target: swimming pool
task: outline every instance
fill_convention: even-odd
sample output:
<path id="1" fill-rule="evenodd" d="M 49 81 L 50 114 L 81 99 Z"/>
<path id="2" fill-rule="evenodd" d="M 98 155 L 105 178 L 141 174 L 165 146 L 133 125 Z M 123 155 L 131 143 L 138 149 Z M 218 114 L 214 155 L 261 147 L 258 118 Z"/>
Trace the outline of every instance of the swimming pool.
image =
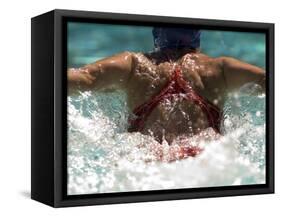
<path id="1" fill-rule="evenodd" d="M 251 92 L 257 87 L 253 84 L 247 84 L 238 91 L 229 95 L 224 111 L 223 131 L 225 135 L 216 142 L 208 142 L 201 144 L 206 149 L 196 157 L 170 163 L 157 162 L 145 163 L 142 158 L 147 157 L 147 150 L 137 147 L 138 141 L 150 142 L 153 138 L 139 134 L 126 132 L 129 112 L 126 102 L 126 94 L 121 90 L 110 92 L 87 91 L 75 96 L 68 97 L 68 194 L 81 194 L 166 189 L 254 184 L 265 184 L 265 95 L 252 96 Z M 68 27 L 68 67 L 77 67 L 124 50 L 137 51 L 149 51 L 152 47 L 151 27 L 118 26 L 95 24 L 70 23 Z M 202 31 L 202 52 L 212 56 L 219 56 L 223 55 L 232 56 L 261 67 L 265 67 L 265 39 L 263 34 L 214 31 Z"/>

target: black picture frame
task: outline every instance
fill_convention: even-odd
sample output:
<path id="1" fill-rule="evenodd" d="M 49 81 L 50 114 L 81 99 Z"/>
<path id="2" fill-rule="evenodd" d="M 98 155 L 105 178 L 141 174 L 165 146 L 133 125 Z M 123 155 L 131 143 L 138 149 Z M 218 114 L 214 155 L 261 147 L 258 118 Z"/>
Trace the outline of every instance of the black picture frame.
<path id="1" fill-rule="evenodd" d="M 274 23 L 264 23 L 218 20 L 200 19 L 174 17 L 95 12 L 65 10 L 54 10 L 31 19 L 31 25 L 32 77 L 32 111 L 32 115 L 31 174 L 31 198 L 54 207 L 61 207 L 104 204 L 138 202 L 197 198 L 216 197 L 261 194 L 274 193 Z M 69 21 L 116 23 L 139 25 L 172 25 L 176 26 L 187 25 L 208 29 L 241 31 L 246 32 L 262 32 L 266 34 L 266 70 L 267 74 L 266 85 L 266 184 L 199 188 L 144 191 L 79 195 L 66 195 L 67 172 L 66 168 L 67 104 L 67 92 L 66 63 L 67 58 L 66 45 L 66 23 Z"/>

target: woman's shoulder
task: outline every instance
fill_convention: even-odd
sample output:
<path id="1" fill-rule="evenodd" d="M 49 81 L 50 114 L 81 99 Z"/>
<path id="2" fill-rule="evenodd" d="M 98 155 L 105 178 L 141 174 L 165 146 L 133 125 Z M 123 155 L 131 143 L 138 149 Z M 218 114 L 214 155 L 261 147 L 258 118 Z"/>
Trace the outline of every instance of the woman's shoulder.
<path id="1" fill-rule="evenodd" d="M 156 65 L 162 62 L 163 60 L 163 54 L 159 53 L 161 52 L 153 51 L 150 51 L 146 52 L 133 52 L 133 55 L 138 62 L 151 62 L 152 64 L 156 64 Z"/>
<path id="2" fill-rule="evenodd" d="M 181 60 L 182 62 L 191 61 L 189 60 L 196 62 L 197 64 L 201 64 L 218 65 L 219 67 L 219 59 L 221 58 L 216 57 L 212 57 L 208 55 L 201 52 L 198 52 L 194 53 L 188 53 L 183 56 Z"/>

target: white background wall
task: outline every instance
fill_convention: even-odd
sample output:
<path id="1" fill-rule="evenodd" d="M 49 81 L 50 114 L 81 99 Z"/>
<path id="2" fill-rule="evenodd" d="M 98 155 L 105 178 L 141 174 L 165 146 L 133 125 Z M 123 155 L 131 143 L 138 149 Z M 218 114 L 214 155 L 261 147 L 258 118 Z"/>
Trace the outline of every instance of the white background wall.
<path id="1" fill-rule="evenodd" d="M 281 140 L 280 128 L 281 126 L 280 115 L 276 112 L 276 195 L 245 196 L 222 198 L 143 203 L 59 209 L 53 209 L 29 199 L 30 185 L 30 18 L 55 8 L 128 13 L 205 18 L 267 22 L 276 22 L 276 77 L 276 111 L 281 109 L 281 103 L 278 97 L 281 87 L 277 84 L 281 81 L 280 70 L 280 39 L 281 35 L 280 24 L 280 7 L 277 0 L 252 1 L 248 0 L 235 0 L 231 1 L 221 0 L 204 1 L 200 0 L 191 1 L 187 0 L 156 1 L 146 0 L 133 1 L 103 0 L 59 0 L 47 0 L 43 1 L 35 0 L 10 1 L 1 0 L 0 5 L 1 10 L 0 29 L 0 86 L 1 90 L 0 107 L 0 195 L 0 216 L 20 216 L 24 215 L 41 217 L 48 216 L 116 216 L 205 216 L 265 216 L 271 213 L 276 217 L 280 211 L 280 167 L 280 149 L 279 144 Z"/>

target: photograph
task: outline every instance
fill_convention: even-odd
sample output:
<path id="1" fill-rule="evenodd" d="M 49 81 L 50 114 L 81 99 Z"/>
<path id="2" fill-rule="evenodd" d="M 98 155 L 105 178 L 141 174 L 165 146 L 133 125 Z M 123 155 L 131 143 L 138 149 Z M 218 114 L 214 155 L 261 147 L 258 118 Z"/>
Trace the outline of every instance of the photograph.
<path id="1" fill-rule="evenodd" d="M 195 25 L 136 25 L 95 22 L 66 21 L 67 89 L 67 195 L 78 195 L 123 192 L 234 186 L 266 184 L 266 34 L 262 32 L 203 28 Z"/>
<path id="2" fill-rule="evenodd" d="M 206 1 L 202 0 L 162 2 L 149 0 L 135 1 L 80 1 L 58 0 L 41 1 L 30 0 L 26 1 L 3 1 L 1 14 L 2 28 L 1 41 L 2 61 L 1 86 L 1 142 L 1 203 L 0 216 L 22 216 L 25 212 L 30 217 L 91 217 L 96 216 L 149 217 L 200 216 L 209 217 L 263 217 L 280 212 L 281 191 L 276 191 L 281 172 L 275 166 L 281 165 L 278 148 L 281 135 L 278 131 L 281 122 L 274 112 L 281 110 L 281 99 L 275 94 L 279 92 L 279 53 L 281 30 L 280 7 L 277 1 L 244 1 L 226 2 L 222 0 Z"/>

